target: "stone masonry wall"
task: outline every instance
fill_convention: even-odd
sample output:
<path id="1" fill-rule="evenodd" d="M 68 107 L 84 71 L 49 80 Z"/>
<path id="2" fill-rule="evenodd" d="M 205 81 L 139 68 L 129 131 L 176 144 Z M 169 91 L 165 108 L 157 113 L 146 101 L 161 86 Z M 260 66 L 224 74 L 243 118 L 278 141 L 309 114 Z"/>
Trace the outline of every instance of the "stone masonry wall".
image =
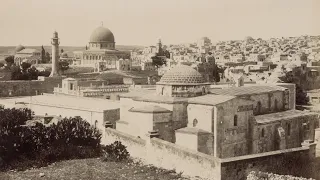
<path id="1" fill-rule="evenodd" d="M 32 96 L 43 93 L 53 93 L 54 87 L 58 87 L 58 83 L 61 87 L 62 78 L 60 77 L 55 78 L 53 77 L 46 77 L 40 80 L 24 81 L 0 81 L 0 89 L 1 89 L 0 93 L 0 97 L 17 96 Z M 10 94 L 11 91 L 11 96 Z"/>
<path id="2" fill-rule="evenodd" d="M 228 180 L 241 179 L 239 180 L 245 179 L 249 172 L 254 171 L 259 171 L 270 172 L 278 174 L 285 174 L 283 175 L 289 174 L 297 176 L 309 176 L 311 168 L 305 165 L 309 163 L 309 149 L 301 147 L 303 148 L 298 148 L 285 150 L 281 151 L 276 151 L 265 153 L 250 155 L 242 156 L 233 158 L 223 159 L 221 166 L 221 172 L 222 180 Z"/>
<path id="3" fill-rule="evenodd" d="M 107 128 L 105 131 L 105 136 L 103 144 L 109 144 L 115 141 L 121 141 L 127 148 L 129 152 L 132 157 L 137 158 L 141 160 L 145 163 L 168 169 L 174 169 L 178 172 L 183 172 L 183 174 L 191 176 L 197 176 L 210 179 L 217 180 L 221 179 L 220 176 L 220 165 L 219 160 L 211 156 L 184 148 L 172 143 L 161 140 L 162 139 L 155 138 L 144 140 L 119 131 L 113 129 Z"/>

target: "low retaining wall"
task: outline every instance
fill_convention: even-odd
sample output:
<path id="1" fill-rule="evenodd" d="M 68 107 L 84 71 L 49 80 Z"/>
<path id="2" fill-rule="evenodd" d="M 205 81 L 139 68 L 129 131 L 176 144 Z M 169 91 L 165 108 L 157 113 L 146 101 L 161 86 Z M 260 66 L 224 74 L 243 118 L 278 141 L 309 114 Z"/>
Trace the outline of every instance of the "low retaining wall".
<path id="1" fill-rule="evenodd" d="M 254 171 L 260 171 L 269 172 L 286 175 L 288 174 L 298 176 L 310 176 L 309 170 L 313 171 L 308 167 L 309 163 L 309 148 L 305 147 L 301 147 L 299 148 L 294 148 L 285 150 L 281 150 L 255 154 L 236 157 L 231 158 L 221 159 L 221 175 L 223 180 L 245 179 L 249 172 Z M 307 170 L 302 170 L 305 166 Z"/>
<path id="2" fill-rule="evenodd" d="M 105 145 L 110 144 L 116 141 L 120 141 L 126 146 L 128 151 L 132 157 L 138 158 L 144 161 L 144 157 L 146 156 L 146 141 L 144 140 L 119 131 L 113 129 L 107 128 L 105 131 L 105 138 L 102 138 L 104 141 L 101 143 Z"/>
<path id="3" fill-rule="evenodd" d="M 226 180 L 245 179 L 250 171 L 259 171 L 270 172 L 280 174 L 291 174 L 297 176 L 303 176 L 308 177 L 310 168 L 310 150 L 307 146 L 302 147 L 256 154 L 221 159 L 182 147 L 172 143 L 156 138 L 144 140 L 113 129 L 107 128 L 105 131 L 105 136 L 103 144 L 110 144 L 116 141 L 121 141 L 127 148 L 132 157 L 138 158 L 147 164 L 151 164 L 166 169 L 174 169 L 178 172 L 183 172 L 184 175 L 194 176 L 198 176 L 202 178 L 213 180 Z M 302 171 L 306 172 L 306 176 L 300 173 Z M 304 168 L 308 170 L 301 170 Z"/>
<path id="4" fill-rule="evenodd" d="M 192 176 L 198 176 L 203 178 L 207 178 L 213 180 L 221 178 L 220 173 L 220 163 L 219 159 L 213 157 L 199 152 L 190 150 L 172 143 L 156 138 L 152 138 L 150 141 L 150 145 L 147 150 L 148 158 L 148 163 L 152 164 L 158 167 L 161 167 L 167 169 L 174 169 L 178 172 L 182 172 L 187 175 Z"/>
<path id="5" fill-rule="evenodd" d="M 178 172 L 183 172 L 184 175 L 194 176 L 198 176 L 203 178 L 207 178 L 213 180 L 220 180 L 220 164 L 219 160 L 211 156 L 184 148 L 176 145 L 172 143 L 164 141 L 160 139 L 154 138 L 147 140 L 140 139 L 125 133 L 123 133 L 113 129 L 108 128 L 104 131 L 106 136 L 103 144 L 110 144 L 116 141 L 121 141 L 127 148 L 131 156 L 137 158 L 141 160 L 145 163 L 155 165 L 155 166 L 167 169 L 174 169 Z"/>

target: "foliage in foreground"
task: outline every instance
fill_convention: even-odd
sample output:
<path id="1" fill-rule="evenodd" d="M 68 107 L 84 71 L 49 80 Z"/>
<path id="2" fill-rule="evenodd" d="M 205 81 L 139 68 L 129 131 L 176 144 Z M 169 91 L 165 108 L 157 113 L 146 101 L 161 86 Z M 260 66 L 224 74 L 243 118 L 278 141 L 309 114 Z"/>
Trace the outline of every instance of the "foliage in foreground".
<path id="1" fill-rule="evenodd" d="M 104 147 L 105 155 L 105 160 L 108 161 L 121 161 L 126 160 L 128 159 L 130 155 L 128 151 L 127 150 L 126 146 L 124 145 L 119 141 L 115 141 L 115 142 L 109 145 L 106 145 L 105 149 Z"/>
<path id="2" fill-rule="evenodd" d="M 14 168 L 23 169 L 32 166 L 43 166 L 56 161 L 68 159 L 96 157 L 100 156 L 102 151 L 100 146 L 101 134 L 97 129 L 93 127 L 87 122 L 79 117 L 71 118 L 66 118 L 51 126 L 47 127 L 42 124 L 38 123 L 34 126 L 24 126 L 26 121 L 32 119 L 33 112 L 29 109 L 16 109 L 0 109 L 0 169 L 9 169 Z"/>
<path id="3" fill-rule="evenodd" d="M 313 180 L 311 179 L 300 177 L 296 177 L 288 175 L 280 175 L 271 173 L 259 172 L 257 172 L 253 171 L 249 173 L 247 177 L 247 180 L 262 180 L 260 179 L 269 180 Z"/>

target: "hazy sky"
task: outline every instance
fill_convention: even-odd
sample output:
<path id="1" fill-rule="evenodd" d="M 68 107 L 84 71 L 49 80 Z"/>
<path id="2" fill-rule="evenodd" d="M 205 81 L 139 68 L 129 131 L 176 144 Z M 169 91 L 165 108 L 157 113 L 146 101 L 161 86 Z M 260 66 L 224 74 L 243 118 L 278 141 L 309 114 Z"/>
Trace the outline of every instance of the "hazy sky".
<path id="1" fill-rule="evenodd" d="M 84 46 L 88 43 L 91 32 L 104 22 L 104 27 L 108 27 L 115 35 L 116 45 L 154 45 L 160 36 L 164 44 L 194 42 L 201 37 L 206 36 L 214 41 L 236 39 L 241 39 L 249 35 L 256 38 L 262 38 L 304 35 L 320 35 L 320 4 L 319 0 L 89 0 L 1 0 L 0 13 L 0 45 L 5 46 L 22 44 L 26 46 L 31 45 L 50 45 L 50 39 L 54 30 L 58 31 L 62 45 Z"/>

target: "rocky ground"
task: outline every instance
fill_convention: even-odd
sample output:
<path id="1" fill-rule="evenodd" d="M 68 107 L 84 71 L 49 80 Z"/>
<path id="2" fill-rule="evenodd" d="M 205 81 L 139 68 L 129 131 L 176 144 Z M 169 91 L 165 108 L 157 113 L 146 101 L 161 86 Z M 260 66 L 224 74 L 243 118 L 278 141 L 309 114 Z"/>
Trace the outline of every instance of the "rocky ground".
<path id="1" fill-rule="evenodd" d="M 52 164 L 47 167 L 29 169 L 25 171 L 18 171 L 0 172 L 0 180 L 85 180 L 89 179 L 100 180 L 143 180 L 141 179 L 149 180 L 201 180 L 200 178 L 195 178 L 185 177 L 180 173 L 173 170 L 166 170 L 157 168 L 153 166 L 142 165 L 141 163 L 137 162 L 105 162 L 98 158 L 99 159 L 92 159 L 72 160 L 59 162 Z"/>

